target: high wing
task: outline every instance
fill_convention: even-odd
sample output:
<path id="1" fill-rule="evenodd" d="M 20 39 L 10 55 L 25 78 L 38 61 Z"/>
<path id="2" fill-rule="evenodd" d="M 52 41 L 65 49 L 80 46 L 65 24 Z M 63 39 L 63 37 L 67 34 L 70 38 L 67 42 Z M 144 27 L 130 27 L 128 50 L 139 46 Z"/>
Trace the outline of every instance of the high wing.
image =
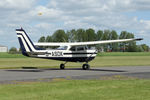
<path id="1" fill-rule="evenodd" d="M 133 39 L 125 39 L 111 40 L 97 41 L 83 42 L 75 42 L 71 43 L 57 42 L 46 42 L 38 43 L 34 43 L 34 45 L 39 46 L 76 46 L 89 45 L 103 44 L 113 43 L 122 42 L 138 41 L 143 40 L 143 38 L 135 38 L 137 39 L 131 38 Z"/>

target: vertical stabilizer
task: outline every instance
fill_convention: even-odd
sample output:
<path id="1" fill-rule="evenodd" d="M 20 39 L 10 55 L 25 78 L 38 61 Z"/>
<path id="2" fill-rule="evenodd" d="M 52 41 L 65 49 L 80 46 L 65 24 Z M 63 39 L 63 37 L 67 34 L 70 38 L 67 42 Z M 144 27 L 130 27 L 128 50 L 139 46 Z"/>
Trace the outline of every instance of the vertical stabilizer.
<path id="1" fill-rule="evenodd" d="M 16 29 L 16 31 L 20 45 L 21 51 L 22 49 L 22 54 L 26 56 L 30 56 L 28 54 L 31 52 L 36 52 L 37 51 L 36 48 L 31 40 L 24 30 L 22 28 L 20 29 Z"/>

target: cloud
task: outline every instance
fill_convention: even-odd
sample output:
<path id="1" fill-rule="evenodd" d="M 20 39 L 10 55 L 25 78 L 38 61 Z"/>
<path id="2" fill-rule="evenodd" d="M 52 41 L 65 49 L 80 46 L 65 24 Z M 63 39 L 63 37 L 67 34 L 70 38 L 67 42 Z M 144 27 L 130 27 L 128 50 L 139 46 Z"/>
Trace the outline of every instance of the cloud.
<path id="1" fill-rule="evenodd" d="M 47 18 L 51 19 L 55 19 L 54 18 L 56 19 L 60 16 L 62 12 L 59 10 L 52 8 L 49 9 L 49 8 L 43 6 L 39 6 L 29 12 L 29 16 L 30 15 L 33 17 L 38 18 L 41 19 L 39 18 L 45 19 L 49 19 Z M 40 14 L 39 15 L 39 13 L 40 13 Z"/>
<path id="2" fill-rule="evenodd" d="M 12 10 L 16 9 L 17 10 L 28 9 L 32 7 L 32 6 L 35 2 L 35 0 L 0 0 L 0 8 L 3 9 L 7 9 Z"/>
<path id="3" fill-rule="evenodd" d="M 22 27 L 27 30 L 30 34 L 31 38 L 35 41 L 37 41 L 40 36 L 43 35 L 50 35 L 55 31 L 58 29 L 63 29 L 68 30 L 72 29 L 85 28 L 85 29 L 90 28 L 94 28 L 95 30 L 102 29 L 111 29 L 119 31 L 125 30 L 136 33 L 136 36 L 143 36 L 147 38 L 149 35 L 150 24 L 150 20 L 140 19 L 136 16 L 131 17 L 131 16 L 124 14 L 129 12 L 134 14 L 134 12 L 138 12 L 149 11 L 150 9 L 150 1 L 148 0 L 107 0 L 109 1 L 103 0 L 49 0 L 49 2 L 44 4 L 37 3 L 37 1 L 41 1 L 42 3 L 42 0 L 0 0 L 0 10 L 1 14 L 0 19 L 0 36 L 2 36 L 6 39 L 12 40 L 16 39 L 15 33 L 15 29 L 18 28 Z M 12 43 L 10 42 L 5 42 L 1 40 L 1 42 L 9 46 L 13 46 L 12 45 L 16 46 L 17 41 Z M 8 37 L 11 35 L 13 37 Z"/>
<path id="4" fill-rule="evenodd" d="M 112 11 L 116 11 L 123 12 L 121 11 L 126 12 L 141 11 L 145 10 L 143 11 L 148 10 L 146 11 L 150 10 L 150 6 L 148 5 L 150 5 L 150 1 L 148 0 L 109 0 L 111 1 L 107 1 L 107 3 L 109 7 L 111 10 Z"/>
<path id="5" fill-rule="evenodd" d="M 63 18 L 67 18 L 67 20 L 62 20 L 64 19 L 60 20 L 65 23 L 76 22 L 77 25 L 78 23 L 78 26 L 83 26 L 84 28 L 85 24 L 87 26 L 94 25 L 99 28 L 100 27 L 112 29 L 127 30 L 139 29 L 141 26 L 141 22 L 136 17 L 130 18 L 127 16 L 120 13 L 125 12 L 130 12 L 140 10 L 146 9 L 144 8 L 146 7 L 141 5 L 144 3 L 149 3 L 149 1 L 147 0 L 144 1 L 136 0 L 137 1 L 129 0 L 122 1 L 118 0 L 111 0 L 107 1 L 101 0 L 83 0 L 85 1 L 77 0 L 66 0 L 64 3 L 64 0 L 58 0 L 60 1 L 55 0 L 51 0 L 49 4 L 47 6 L 48 9 L 56 9 L 63 13 L 59 15 Z M 74 25 L 72 25 L 68 27 L 72 28 L 70 27 L 72 26 L 76 26 Z M 144 27 L 144 25 L 142 22 L 142 26 Z M 147 10 L 150 8 L 146 8 Z"/>

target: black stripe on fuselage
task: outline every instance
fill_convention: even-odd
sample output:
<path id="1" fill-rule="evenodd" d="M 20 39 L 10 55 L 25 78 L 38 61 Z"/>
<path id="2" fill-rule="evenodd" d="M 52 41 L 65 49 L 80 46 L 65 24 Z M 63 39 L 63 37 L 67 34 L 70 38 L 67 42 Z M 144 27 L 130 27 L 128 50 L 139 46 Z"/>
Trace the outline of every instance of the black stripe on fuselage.
<path id="1" fill-rule="evenodd" d="M 51 55 L 51 53 L 43 52 L 27 52 L 31 55 L 47 55 L 45 54 Z"/>
<path id="2" fill-rule="evenodd" d="M 63 55 L 83 55 L 94 54 L 98 54 L 96 53 L 63 53 Z M 43 52 L 30 52 L 30 54 L 43 55 L 47 54 L 51 55 L 51 53 Z"/>
<path id="3" fill-rule="evenodd" d="M 49 59 L 56 60 L 65 61 L 68 62 L 66 61 L 73 62 L 88 62 L 94 59 L 96 57 L 47 57 L 42 59 Z M 41 58 L 42 58 L 42 57 L 41 56 Z"/>
<path id="4" fill-rule="evenodd" d="M 90 54 L 98 54 L 96 53 L 64 53 L 64 55 L 77 55 Z"/>

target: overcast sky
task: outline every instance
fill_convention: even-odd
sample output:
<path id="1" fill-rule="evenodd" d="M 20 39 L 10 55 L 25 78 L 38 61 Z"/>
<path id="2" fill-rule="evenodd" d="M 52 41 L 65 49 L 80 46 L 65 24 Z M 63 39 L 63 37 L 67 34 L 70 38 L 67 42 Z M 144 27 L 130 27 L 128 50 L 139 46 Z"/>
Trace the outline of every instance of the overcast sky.
<path id="1" fill-rule="evenodd" d="M 144 38 L 144 39 L 141 43 L 145 43 L 150 46 L 150 0 L 0 0 L 0 45 L 4 45 L 9 47 L 9 48 L 13 46 L 18 47 L 19 47 L 18 41 L 16 36 L 15 29 L 18 28 L 23 27 L 35 43 L 40 38 L 38 37 L 50 35 L 57 29 L 62 29 L 66 30 L 82 28 L 86 29 L 88 28 L 92 28 L 96 30 L 100 29 L 102 30 L 106 29 L 115 30 L 118 32 L 125 30 L 129 32 L 131 32 L 135 33 L 135 36 Z"/>

